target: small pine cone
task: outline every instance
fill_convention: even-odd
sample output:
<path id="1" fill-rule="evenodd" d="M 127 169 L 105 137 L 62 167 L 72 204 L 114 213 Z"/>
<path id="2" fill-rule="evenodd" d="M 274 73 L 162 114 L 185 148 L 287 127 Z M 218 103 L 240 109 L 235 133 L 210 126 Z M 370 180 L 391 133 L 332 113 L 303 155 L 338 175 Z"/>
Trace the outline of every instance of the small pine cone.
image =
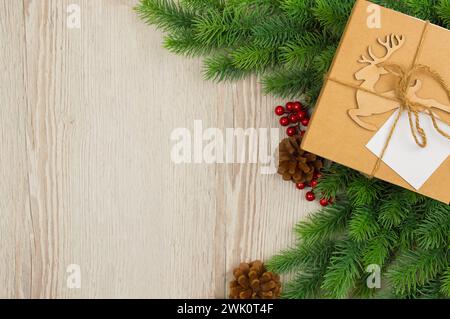
<path id="1" fill-rule="evenodd" d="M 234 269 L 233 273 L 234 279 L 230 284 L 230 299 L 278 299 L 281 291 L 281 286 L 280 277 L 272 272 L 268 272 L 261 261 L 257 260 L 249 263 L 241 263 L 238 268 Z"/>
<path id="2" fill-rule="evenodd" d="M 300 146 L 302 138 L 299 134 L 295 136 L 286 138 L 282 140 L 279 146 L 279 162 L 278 173 L 283 176 L 283 179 L 287 181 L 292 181 L 295 183 L 311 182 L 315 171 L 319 171 L 323 166 L 323 159 L 311 153 L 302 150 Z"/>

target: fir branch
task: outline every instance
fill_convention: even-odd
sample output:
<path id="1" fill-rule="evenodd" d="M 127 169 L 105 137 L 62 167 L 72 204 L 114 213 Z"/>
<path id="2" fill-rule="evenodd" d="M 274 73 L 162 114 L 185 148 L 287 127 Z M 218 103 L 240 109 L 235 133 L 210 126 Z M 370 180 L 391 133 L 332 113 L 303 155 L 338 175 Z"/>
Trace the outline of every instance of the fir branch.
<path id="1" fill-rule="evenodd" d="M 205 45 L 199 45 L 198 41 L 193 36 L 192 32 L 186 31 L 184 32 L 177 33 L 166 35 L 164 38 L 163 46 L 168 50 L 176 54 L 188 56 L 189 57 L 194 56 L 198 56 L 207 54 L 211 52 L 213 48 Z"/>
<path id="2" fill-rule="evenodd" d="M 417 240 L 420 247 L 426 249 L 431 249 L 448 246 L 450 231 L 450 208 L 449 206 L 435 201 L 429 200 L 427 205 L 424 219 L 419 224 L 416 232 L 417 236 Z"/>
<path id="3" fill-rule="evenodd" d="M 363 270 L 361 264 L 361 257 L 364 245 L 360 243 L 356 243 L 350 240 L 345 240 L 337 242 L 337 250 L 331 259 L 321 287 L 330 298 L 347 298 L 351 290 L 355 287 L 357 279 L 362 277 Z"/>
<path id="4" fill-rule="evenodd" d="M 303 242 L 299 243 L 298 247 L 292 248 L 272 257 L 270 261 L 265 264 L 269 270 L 280 274 L 294 271 L 298 271 L 302 269 L 316 269 L 321 268 L 328 263 L 329 258 L 330 258 L 334 248 L 334 242 L 330 240 L 324 240 L 311 243 Z"/>
<path id="5" fill-rule="evenodd" d="M 367 241 L 373 237 L 379 232 L 380 228 L 374 215 L 372 208 L 364 206 L 354 207 L 352 214 L 349 224 L 349 234 L 350 238 L 356 241 Z"/>
<path id="6" fill-rule="evenodd" d="M 387 198 L 382 200 L 379 210 L 378 220 L 383 227 L 390 228 L 400 225 L 410 212 L 411 202 L 409 201 L 408 192 L 404 191 L 391 192 L 393 193 L 388 194 Z"/>
<path id="7" fill-rule="evenodd" d="M 343 32 L 352 8 L 354 4 L 354 0 L 345 0 L 339 1 L 339 5 L 336 5 L 335 0 L 316 0 L 315 6 L 313 9 L 313 13 L 315 17 L 320 23 L 324 30 L 335 36 L 336 40 L 340 38 Z"/>
<path id="8" fill-rule="evenodd" d="M 282 291 L 282 298 L 289 299 L 305 299 L 320 298 L 324 292 L 320 290 L 323 282 L 323 277 L 326 272 L 326 267 L 320 269 L 315 269 L 310 272 L 301 272 L 297 273 L 295 279 L 286 284 Z"/>
<path id="9" fill-rule="evenodd" d="M 450 28 L 450 0 L 440 0 L 436 7 L 437 14 L 442 21 L 443 21 L 443 25 L 447 27 L 448 28 Z"/>
<path id="10" fill-rule="evenodd" d="M 322 197 L 329 199 L 336 198 L 337 195 L 342 193 L 346 191 L 347 186 L 351 180 L 359 175 L 359 174 L 346 167 L 342 166 L 338 164 L 333 164 L 328 168 L 324 169 L 322 172 L 322 176 L 319 181 L 316 191 L 324 196 Z"/>
<path id="11" fill-rule="evenodd" d="M 383 188 L 383 184 L 378 180 L 374 179 L 370 179 L 364 176 L 360 175 L 349 183 L 347 190 L 347 195 L 350 200 L 354 206 L 368 206 L 372 205 L 375 201 L 379 199 Z"/>
<path id="12" fill-rule="evenodd" d="M 281 8 L 285 13 L 285 14 L 294 19 L 304 28 L 317 29 L 313 27 L 316 23 L 316 22 L 313 16 L 313 12 L 312 8 L 313 8 L 315 4 L 315 0 L 283 0 L 281 4 Z"/>
<path id="13" fill-rule="evenodd" d="M 441 289 L 441 293 L 448 298 L 450 298 L 450 268 L 448 265 L 447 268 L 444 273 L 442 277 Z"/>
<path id="14" fill-rule="evenodd" d="M 239 69 L 251 71 L 262 71 L 269 67 L 274 65 L 276 61 L 277 57 L 277 53 L 276 49 L 272 48 L 266 48 L 260 47 L 253 45 L 243 46 L 237 49 L 230 54 L 231 59 L 234 66 Z"/>
<path id="15" fill-rule="evenodd" d="M 287 16 L 283 15 L 279 15 L 275 16 L 270 16 L 254 26 L 252 29 L 253 39 L 253 43 L 258 46 L 263 47 L 277 47 L 286 43 L 298 37 L 298 34 L 302 32 L 301 27 L 296 20 L 292 19 Z"/>
<path id="16" fill-rule="evenodd" d="M 435 249 L 433 250 L 424 250 L 408 251 L 404 252 L 398 256 L 393 266 L 389 270 L 387 274 L 388 278 L 392 282 L 395 293 L 401 295 L 414 294 L 419 287 L 424 285 L 437 277 L 439 273 L 445 270 L 448 266 L 447 251 L 442 249 Z"/>
<path id="17" fill-rule="evenodd" d="M 183 6 L 188 7 L 193 10 L 216 9 L 220 10 L 224 8 L 226 3 L 226 0 L 180 0 L 180 2 Z"/>
<path id="18" fill-rule="evenodd" d="M 344 230 L 351 213 L 351 204 L 340 201 L 340 202 L 322 209 L 318 212 L 308 217 L 307 220 L 299 222 L 295 229 L 299 237 L 305 242 L 310 244 L 327 239 L 331 239 L 341 236 Z"/>
<path id="19" fill-rule="evenodd" d="M 430 20 L 437 21 L 438 19 L 437 13 L 436 10 L 436 6 L 438 1 L 434 0 L 406 0 L 405 2 L 408 8 L 408 14 L 412 15 L 418 18 L 426 20 Z"/>
<path id="20" fill-rule="evenodd" d="M 384 266 L 391 253 L 392 253 L 397 245 L 398 235 L 393 231 L 383 230 L 375 237 L 368 241 L 362 257 L 365 266 L 376 264 L 382 267 Z"/>
<path id="21" fill-rule="evenodd" d="M 281 62 L 284 63 L 286 68 L 303 68 L 311 63 L 317 55 L 317 52 L 321 52 L 328 45 L 329 41 L 325 35 L 320 34 L 316 32 L 307 32 L 294 41 L 289 42 L 281 48 Z"/>
<path id="22" fill-rule="evenodd" d="M 134 8 L 142 20 L 149 24 L 153 24 L 165 31 L 172 31 L 187 30 L 191 28 L 192 22 L 196 16 L 191 10 L 182 7 L 171 1 L 157 0 L 140 0 L 139 4 Z"/>
<path id="23" fill-rule="evenodd" d="M 233 60 L 227 53 L 222 52 L 215 55 L 204 60 L 204 76 L 209 80 L 221 81 L 228 80 L 232 81 L 241 79 L 250 74 L 251 74 L 251 71 L 243 70 L 238 68 L 234 65 Z"/>
<path id="24" fill-rule="evenodd" d="M 211 46 L 218 48 L 228 47 L 232 47 L 241 41 L 251 36 L 251 31 L 253 16 L 245 16 L 238 10 L 233 10 L 228 10 L 221 11 L 213 10 L 209 10 L 204 14 L 195 18 L 193 21 L 193 27 L 195 34 L 195 39 L 204 45 Z"/>
<path id="25" fill-rule="evenodd" d="M 267 94 L 271 94 L 285 98 L 291 98 L 300 97 L 302 93 L 309 90 L 315 83 L 315 74 L 310 70 L 286 70 L 282 69 L 277 71 L 272 72 L 266 75 L 262 78 L 262 82 L 264 90 Z"/>
<path id="26" fill-rule="evenodd" d="M 337 48 L 335 44 L 332 44 L 323 49 L 320 53 L 316 55 L 313 61 L 313 67 L 316 72 L 319 76 L 322 76 L 328 72 L 336 52 Z M 318 79 L 318 83 L 319 82 L 323 79 Z"/>

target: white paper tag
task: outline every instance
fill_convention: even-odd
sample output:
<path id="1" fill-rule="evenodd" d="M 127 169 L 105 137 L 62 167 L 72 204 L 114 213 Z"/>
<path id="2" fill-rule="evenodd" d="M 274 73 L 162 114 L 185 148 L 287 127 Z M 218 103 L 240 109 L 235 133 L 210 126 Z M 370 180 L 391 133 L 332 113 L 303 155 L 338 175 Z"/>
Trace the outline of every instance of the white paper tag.
<path id="1" fill-rule="evenodd" d="M 404 111 L 401 115 L 388 147 L 382 160 L 391 168 L 413 187 L 418 191 L 428 179 L 450 155 L 450 140 L 440 134 L 435 130 L 430 116 L 419 112 L 421 127 L 425 130 L 427 138 L 427 146 L 424 148 L 419 147 L 415 142 L 412 136 L 409 123 L 408 114 Z M 366 146 L 369 150 L 377 156 L 380 156 L 385 143 L 397 115 L 399 111 L 397 110 L 372 138 Z M 450 132 L 450 126 L 438 120 L 441 129 L 446 132 Z"/>

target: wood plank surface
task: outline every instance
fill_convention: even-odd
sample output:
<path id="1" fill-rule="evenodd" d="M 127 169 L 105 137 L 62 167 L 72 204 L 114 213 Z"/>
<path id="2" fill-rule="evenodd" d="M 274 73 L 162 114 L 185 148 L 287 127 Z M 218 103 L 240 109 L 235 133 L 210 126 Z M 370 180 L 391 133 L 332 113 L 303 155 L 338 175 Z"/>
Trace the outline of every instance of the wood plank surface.
<path id="1" fill-rule="evenodd" d="M 172 55 L 162 47 L 162 33 L 142 23 L 133 10 L 136 0 L 0 0 L 0 173 L 0 298 L 221 298 L 226 296 L 232 269 L 242 260 L 265 259 L 293 242 L 293 224 L 318 206 L 303 201 L 303 194 L 277 176 L 260 174 L 263 164 L 218 164 L 196 163 L 176 164 L 170 158 L 174 144 L 170 134 L 177 128 L 186 128 L 193 132 L 195 120 L 201 120 L 203 128 L 217 128 L 225 134 L 226 128 L 265 128 L 278 127 L 272 108 L 281 101 L 262 95 L 257 79 L 251 78 L 235 83 L 213 83 L 202 80 L 202 61 Z M 68 286 L 68 266 L 79 265 L 81 272 L 81 288 Z M 80 8 L 81 28 L 70 28 L 66 22 L 74 4 Z"/>

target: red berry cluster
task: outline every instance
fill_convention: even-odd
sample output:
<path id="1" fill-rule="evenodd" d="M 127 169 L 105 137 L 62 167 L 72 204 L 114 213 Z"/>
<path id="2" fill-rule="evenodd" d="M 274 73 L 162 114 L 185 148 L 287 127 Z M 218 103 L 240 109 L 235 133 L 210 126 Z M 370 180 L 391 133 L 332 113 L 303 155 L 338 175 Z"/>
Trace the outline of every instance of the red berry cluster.
<path id="1" fill-rule="evenodd" d="M 313 178 L 309 184 L 307 183 L 300 183 L 296 184 L 297 189 L 302 190 L 307 189 L 305 188 L 309 187 L 312 189 L 306 193 L 305 197 L 307 201 L 312 201 L 316 200 L 316 196 L 314 190 L 317 186 L 319 182 L 320 181 L 318 181 L 321 176 L 320 172 L 315 172 Z M 324 207 L 329 205 L 333 203 L 332 199 L 321 198 L 323 199 L 320 199 L 320 205 Z"/>
<path id="2" fill-rule="evenodd" d="M 299 133 L 303 135 L 305 131 L 301 130 L 301 126 L 307 127 L 309 123 L 309 116 L 306 110 L 304 110 L 302 104 L 298 102 L 288 102 L 285 107 L 281 106 L 277 106 L 275 109 L 275 114 L 281 117 L 279 121 L 281 125 L 285 127 L 289 126 L 286 131 L 288 136 L 293 136 Z"/>
<path id="3" fill-rule="evenodd" d="M 288 102 L 284 107 L 280 105 L 275 108 L 275 114 L 281 117 L 279 121 L 281 126 L 289 126 L 286 131 L 287 135 L 291 137 L 299 133 L 303 136 L 306 131 L 301 129 L 301 126 L 306 127 L 308 126 L 310 119 L 308 114 L 306 110 L 305 111 L 301 103 L 302 102 Z M 318 186 L 318 181 L 321 176 L 320 172 L 314 172 L 313 178 L 310 183 L 297 183 L 296 185 L 297 189 L 301 190 L 305 190 L 307 188 L 312 188 L 305 195 L 306 200 L 311 201 L 316 200 L 316 196 L 314 190 Z M 320 205 L 324 207 L 329 205 L 333 203 L 333 199 L 320 198 Z"/>

